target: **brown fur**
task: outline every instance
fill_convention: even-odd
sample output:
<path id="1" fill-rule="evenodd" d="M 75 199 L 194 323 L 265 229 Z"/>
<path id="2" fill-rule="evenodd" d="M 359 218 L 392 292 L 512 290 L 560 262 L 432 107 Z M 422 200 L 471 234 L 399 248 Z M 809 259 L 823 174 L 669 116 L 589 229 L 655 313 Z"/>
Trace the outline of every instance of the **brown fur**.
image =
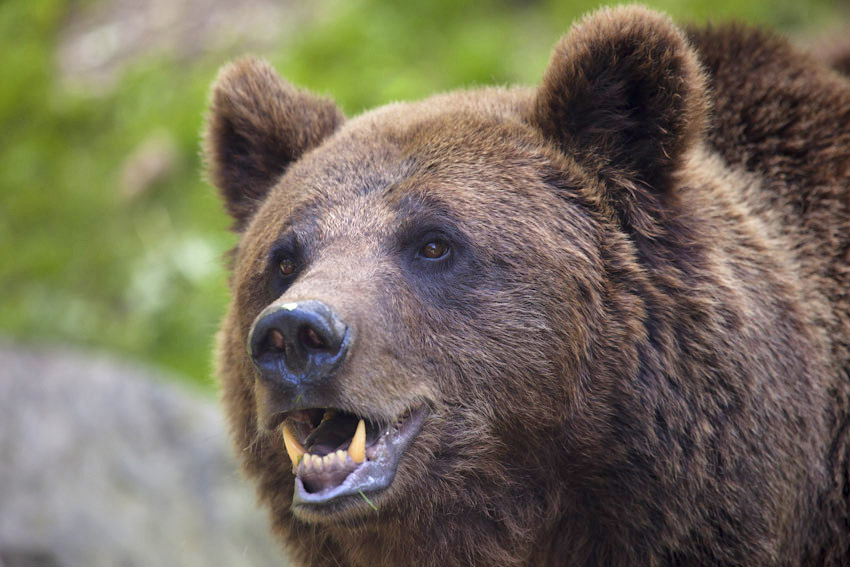
<path id="1" fill-rule="evenodd" d="M 639 7 L 597 11 L 561 40 L 538 89 L 483 89 L 445 94 L 421 102 L 389 105 L 346 122 L 329 102 L 292 89 L 261 62 L 242 60 L 225 69 L 215 86 L 206 146 L 213 178 L 241 232 L 232 280 L 233 300 L 219 336 L 219 371 L 236 444 L 280 535 L 301 563 L 314 566 L 595 565 L 848 565 L 850 557 L 850 82 L 772 35 L 737 26 L 681 31 L 664 17 Z M 292 510 L 293 476 L 279 435 L 258 426 L 257 401 L 275 398 L 256 378 L 245 346 L 251 323 L 263 308 L 280 298 L 326 300 L 358 333 L 348 360 L 326 385 L 340 406 L 391 419 L 423 403 L 431 410 L 423 429 L 403 458 L 391 488 L 369 496 L 379 511 L 356 501 L 331 518 Z M 422 229 L 435 227 L 452 239 L 453 261 L 440 271 L 417 270 L 408 260 Z M 298 241 L 303 267 L 289 288 L 280 287 L 268 258 L 271 246 L 287 233 Z"/>
<path id="2" fill-rule="evenodd" d="M 813 54 L 824 61 L 831 67 L 843 75 L 850 75 L 850 38 L 846 37 L 847 33 L 843 33 L 839 36 L 828 36 L 818 41 L 811 47 Z"/>

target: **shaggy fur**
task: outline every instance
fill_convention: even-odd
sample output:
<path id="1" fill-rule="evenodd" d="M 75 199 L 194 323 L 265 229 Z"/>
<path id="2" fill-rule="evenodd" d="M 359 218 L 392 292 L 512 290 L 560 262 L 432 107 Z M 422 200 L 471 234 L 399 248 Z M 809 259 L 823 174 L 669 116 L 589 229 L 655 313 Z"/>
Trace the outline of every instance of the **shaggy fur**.
<path id="1" fill-rule="evenodd" d="M 235 442 L 278 533 L 299 561 L 309 566 L 592 565 L 849 565 L 850 554 L 850 81 L 771 34 L 737 26 L 681 30 L 664 17 L 638 7 L 600 10 L 580 23 L 559 43 L 537 89 L 478 89 L 386 106 L 346 122 L 330 102 L 290 88 L 264 63 L 244 59 L 224 69 L 214 89 L 206 146 L 211 173 L 240 232 L 232 280 L 233 300 L 219 336 L 218 365 Z M 279 433 L 259 426 L 258 404 L 285 404 L 258 379 L 245 347 L 253 320 L 270 302 L 321 298 L 358 332 L 345 364 L 325 385 L 336 406 L 391 421 L 407 409 L 425 404 L 431 410 L 388 490 L 368 495 L 379 511 L 352 499 L 331 515 L 292 507 L 293 475 Z M 415 261 L 415 253 L 435 231 L 451 244 L 452 256 L 436 270 Z M 271 252 L 284 243 L 300 267 L 296 278 L 282 282 Z"/>

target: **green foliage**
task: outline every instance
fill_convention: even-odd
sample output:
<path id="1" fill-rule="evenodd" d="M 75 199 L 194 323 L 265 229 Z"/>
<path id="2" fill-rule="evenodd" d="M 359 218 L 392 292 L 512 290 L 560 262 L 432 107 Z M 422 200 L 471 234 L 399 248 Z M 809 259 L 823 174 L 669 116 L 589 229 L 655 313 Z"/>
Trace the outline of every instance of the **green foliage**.
<path id="1" fill-rule="evenodd" d="M 108 92 L 77 90 L 59 82 L 55 74 L 57 39 L 71 0 L 6 0 L 0 4 L 0 47 L 4 55 L 4 79 L 0 85 L 0 311 L 0 334 L 30 341 L 64 342 L 110 349 L 168 368 L 200 385 L 212 385 L 210 359 L 212 338 L 227 301 L 223 255 L 235 242 L 213 190 L 202 181 L 198 141 L 208 90 L 217 70 L 234 52 L 207 54 L 190 62 L 169 56 L 135 58 Z M 349 115 L 392 100 L 421 98 L 437 91 L 484 84 L 533 83 L 540 77 L 554 42 L 575 17 L 595 7 L 594 2 L 446 0 L 402 3 L 373 0 L 315 2 L 304 26 L 262 52 L 292 82 L 335 97 Z M 693 20 L 739 18 L 792 30 L 821 23 L 834 12 L 827 1 L 754 0 L 749 2 L 661 0 L 651 3 L 676 17 Z M 127 194 L 123 178 L 128 158 L 149 145 L 163 149 L 170 166 L 138 192 Z"/>

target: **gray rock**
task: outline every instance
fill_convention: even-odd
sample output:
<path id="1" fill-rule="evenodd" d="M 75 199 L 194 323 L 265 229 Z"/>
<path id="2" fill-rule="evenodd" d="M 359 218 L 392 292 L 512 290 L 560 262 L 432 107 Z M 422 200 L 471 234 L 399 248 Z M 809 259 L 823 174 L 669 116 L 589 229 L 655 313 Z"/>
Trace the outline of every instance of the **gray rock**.
<path id="1" fill-rule="evenodd" d="M 101 355 L 58 350 L 38 350 L 0 342 L 0 565 L 55 565 L 63 567 L 168 566 L 192 567 L 288 565 L 281 549 L 271 540 L 265 512 L 257 509 L 252 488 L 239 475 L 216 402 L 180 388 L 147 370 Z"/>

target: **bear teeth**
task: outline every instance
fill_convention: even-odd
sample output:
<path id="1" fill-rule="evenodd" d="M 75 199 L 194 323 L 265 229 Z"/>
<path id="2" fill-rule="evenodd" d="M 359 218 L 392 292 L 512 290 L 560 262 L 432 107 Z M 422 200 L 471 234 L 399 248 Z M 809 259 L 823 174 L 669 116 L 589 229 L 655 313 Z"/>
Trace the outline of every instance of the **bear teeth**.
<path id="1" fill-rule="evenodd" d="M 365 423 L 363 419 L 360 419 L 348 450 L 348 454 L 356 464 L 362 463 L 365 459 L 365 446 L 366 434 Z"/>
<path id="2" fill-rule="evenodd" d="M 291 429 L 290 425 L 287 422 L 282 429 L 282 434 L 286 450 L 292 462 L 293 467 L 297 467 L 302 457 L 305 453 L 304 447 L 299 443 Z"/>
<path id="3" fill-rule="evenodd" d="M 293 471 L 318 473 L 323 472 L 329 472 L 333 470 L 342 468 L 348 463 L 349 457 L 347 452 L 341 449 L 323 456 L 313 454 L 305 454 L 299 465 L 293 465 Z"/>
<path id="4" fill-rule="evenodd" d="M 289 423 L 284 423 L 282 430 L 282 435 L 287 453 L 292 463 L 294 473 L 301 463 L 306 470 L 313 470 L 317 472 L 324 470 L 329 470 L 335 466 L 344 464 L 349 456 L 356 465 L 362 463 L 366 457 L 366 429 L 364 420 L 360 419 L 347 451 L 340 449 L 323 457 L 313 454 L 309 454 L 297 439 Z"/>

